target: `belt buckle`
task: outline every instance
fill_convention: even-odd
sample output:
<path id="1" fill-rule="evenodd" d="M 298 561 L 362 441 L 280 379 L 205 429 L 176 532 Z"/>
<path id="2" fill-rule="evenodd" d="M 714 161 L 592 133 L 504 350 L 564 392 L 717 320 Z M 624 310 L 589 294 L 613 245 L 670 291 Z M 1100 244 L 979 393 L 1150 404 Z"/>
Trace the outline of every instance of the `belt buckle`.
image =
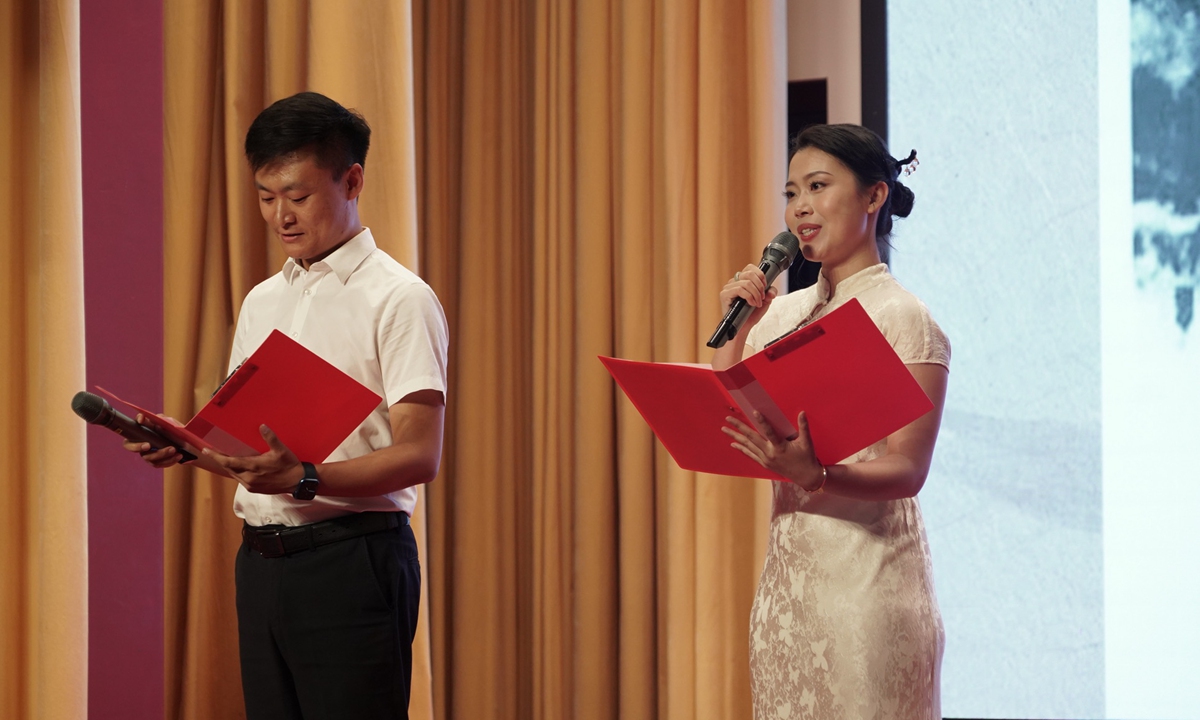
<path id="1" fill-rule="evenodd" d="M 268 533 L 256 533 L 256 543 L 257 549 L 262 557 L 267 558 L 275 558 L 285 556 L 286 552 L 282 538 L 282 530 L 275 530 Z"/>

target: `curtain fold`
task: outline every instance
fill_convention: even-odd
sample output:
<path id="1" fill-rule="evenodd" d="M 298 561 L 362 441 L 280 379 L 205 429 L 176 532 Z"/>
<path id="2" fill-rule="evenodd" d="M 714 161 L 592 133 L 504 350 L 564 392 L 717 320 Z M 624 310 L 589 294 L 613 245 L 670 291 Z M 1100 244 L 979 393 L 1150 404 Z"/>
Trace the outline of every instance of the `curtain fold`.
<path id="1" fill-rule="evenodd" d="M 457 166 L 435 167 L 426 161 L 427 182 L 449 174 L 436 186 L 447 193 L 422 201 L 435 215 L 445 212 L 445 234 L 430 233 L 423 246 L 429 262 L 454 273 L 451 387 L 453 454 L 447 461 L 454 474 L 429 486 L 430 506 L 445 522 L 441 557 L 447 561 L 446 568 L 431 567 L 430 574 L 442 572 L 446 584 L 430 610 L 434 622 L 443 624 L 444 663 L 433 670 L 444 686 L 445 708 L 435 708 L 435 717 L 527 717 L 530 610 L 526 591 L 530 571 L 522 522 L 529 508 L 530 327 L 526 317 L 530 304 L 528 172 L 528 6 L 503 0 L 483 0 L 438 13 L 426 2 L 426 18 L 458 23 L 449 31 L 460 34 L 461 60 L 427 64 L 429 68 L 461 66 L 461 83 L 454 101 L 428 77 L 424 90 L 462 113 L 448 128 L 461 127 L 460 136 L 428 140 L 447 128 L 425 125 L 426 146 L 457 144 Z M 446 48 L 429 42 L 425 47 L 436 56 Z"/>
<path id="2" fill-rule="evenodd" d="M 0 171 L 0 324 L 0 394 L 6 405 L 0 416 L 0 484 L 5 498 L 0 526 L 0 716 L 11 718 L 79 718 L 87 714 L 87 566 L 86 453 L 69 450 L 86 447 L 85 425 L 68 410 L 72 394 L 85 385 L 79 43 L 79 13 L 77 0 L 43 0 L 39 2 L 5 3 L 0 10 L 0 152 L 6 159 Z"/>
<path id="3" fill-rule="evenodd" d="M 574 405 L 573 348 L 576 291 L 574 283 L 574 244 L 556 240 L 574 235 L 574 196 L 571 184 L 563 181 L 574 174 L 576 151 L 573 134 L 574 107 L 569 101 L 575 81 L 575 11 L 572 3 L 538 3 L 535 22 L 533 115 L 532 124 L 535 136 L 532 195 L 534 252 L 533 361 L 534 378 L 532 423 L 534 431 L 532 490 L 533 505 L 529 517 L 533 557 L 532 592 L 533 623 L 532 711 L 529 718 L 573 717 L 573 689 L 575 676 L 573 631 L 576 620 L 573 612 L 574 568 L 573 478 L 574 460 L 572 409 Z M 559 428 L 550 425 L 561 419 L 567 426 Z"/>
<path id="4" fill-rule="evenodd" d="M 419 167 L 422 253 L 436 288 L 453 288 L 455 356 L 449 482 L 430 487 L 430 512 L 442 525 L 431 538 L 433 585 L 435 715 L 452 718 L 712 718 L 749 715 L 747 619 L 765 543 L 770 491 L 767 482 L 699 476 L 676 468 L 595 359 L 599 353 L 646 360 L 705 361 L 710 354 L 703 344 L 719 316 L 715 291 L 782 227 L 781 184 L 785 174 L 783 3 L 668 0 L 433 2 L 416 2 Z"/>
<path id="5" fill-rule="evenodd" d="M 450 331 L 449 366 L 450 390 L 446 408 L 443 458 L 439 474 L 424 496 L 428 528 L 423 579 L 429 602 L 423 604 L 421 618 L 429 624 L 431 644 L 433 717 L 444 717 L 449 680 L 444 670 L 453 661 L 448 641 L 449 617 L 453 610 L 447 591 L 455 569 L 454 554 L 448 550 L 447 537 L 453 524 L 449 511 L 455 504 L 456 487 L 451 479 L 457 476 L 458 419 L 459 295 L 461 285 L 457 260 L 460 207 L 454 199 L 460 197 L 459 172 L 463 156 L 460 140 L 462 129 L 463 33 L 463 9 L 461 0 L 448 0 L 442 3 L 413 3 L 415 121 L 419 227 L 419 254 L 422 260 L 422 277 L 434 288 L 444 309 Z"/>

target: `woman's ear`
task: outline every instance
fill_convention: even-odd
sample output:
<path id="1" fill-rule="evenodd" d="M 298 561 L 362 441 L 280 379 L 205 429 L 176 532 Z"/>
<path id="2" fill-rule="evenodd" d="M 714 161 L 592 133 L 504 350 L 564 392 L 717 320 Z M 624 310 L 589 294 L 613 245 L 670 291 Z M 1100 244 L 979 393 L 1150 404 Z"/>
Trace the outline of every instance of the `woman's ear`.
<path id="1" fill-rule="evenodd" d="M 888 185 L 884 182 L 880 181 L 870 188 L 868 195 L 869 202 L 867 209 L 868 213 L 872 213 L 880 209 L 886 200 L 889 194 Z"/>

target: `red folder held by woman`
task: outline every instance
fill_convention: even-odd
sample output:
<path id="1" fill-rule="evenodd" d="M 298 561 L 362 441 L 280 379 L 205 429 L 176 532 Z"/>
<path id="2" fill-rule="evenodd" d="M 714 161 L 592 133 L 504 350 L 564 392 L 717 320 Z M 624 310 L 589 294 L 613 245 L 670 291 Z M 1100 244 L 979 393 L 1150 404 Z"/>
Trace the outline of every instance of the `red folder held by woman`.
<path id="1" fill-rule="evenodd" d="M 822 318 L 790 334 L 724 371 L 715 371 L 708 365 L 642 362 L 605 357 L 600 359 L 677 463 L 684 469 L 733 476 L 781 479 L 730 446 L 730 439 L 721 430 L 728 415 L 746 420 L 757 409 L 781 437 L 794 437 L 797 413 L 805 410 L 816 454 L 821 464 L 835 464 L 931 411 L 932 403 L 857 300 L 853 299 Z"/>

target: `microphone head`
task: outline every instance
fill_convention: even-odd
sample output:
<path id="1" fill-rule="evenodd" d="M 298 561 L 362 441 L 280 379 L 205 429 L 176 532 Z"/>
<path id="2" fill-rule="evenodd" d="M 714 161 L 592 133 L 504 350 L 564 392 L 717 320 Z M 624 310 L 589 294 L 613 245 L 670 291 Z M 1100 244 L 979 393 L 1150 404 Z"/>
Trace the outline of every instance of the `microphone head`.
<path id="1" fill-rule="evenodd" d="M 799 253 L 800 245 L 798 238 L 788 230 L 778 234 L 768 245 L 764 250 L 763 259 L 779 267 L 777 273 L 787 270 Z"/>
<path id="2" fill-rule="evenodd" d="M 105 424 L 112 411 L 111 405 L 101 397 L 81 390 L 73 398 L 71 404 L 72 410 L 81 418 L 90 424 Z"/>

